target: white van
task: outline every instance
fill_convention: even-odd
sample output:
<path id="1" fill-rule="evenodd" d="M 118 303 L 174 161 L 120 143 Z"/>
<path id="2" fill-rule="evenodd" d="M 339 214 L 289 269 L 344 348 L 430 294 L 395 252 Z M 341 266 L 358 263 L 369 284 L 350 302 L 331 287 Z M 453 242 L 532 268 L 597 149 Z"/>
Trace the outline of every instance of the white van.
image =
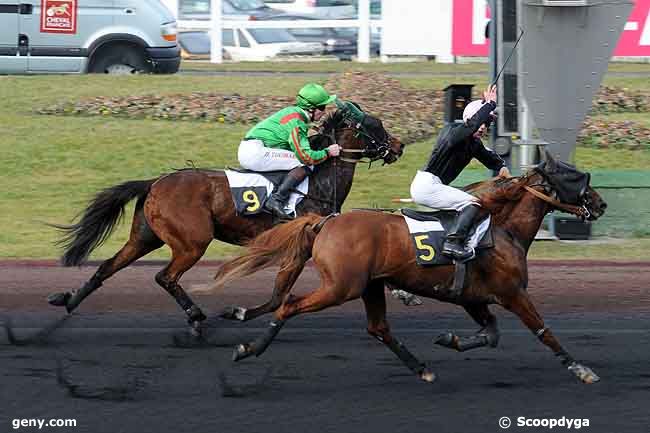
<path id="1" fill-rule="evenodd" d="M 177 36 L 176 21 L 168 9 L 158 0 L 19 0 L 0 0 L 0 73 L 134 73 L 138 72 L 175 73 L 180 66 L 180 50 L 176 40 Z"/>

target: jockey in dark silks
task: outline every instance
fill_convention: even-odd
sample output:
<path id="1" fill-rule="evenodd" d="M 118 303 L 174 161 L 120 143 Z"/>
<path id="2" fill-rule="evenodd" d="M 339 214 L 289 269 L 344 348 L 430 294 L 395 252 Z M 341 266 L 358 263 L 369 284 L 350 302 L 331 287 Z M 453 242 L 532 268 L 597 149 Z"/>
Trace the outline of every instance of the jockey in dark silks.
<path id="1" fill-rule="evenodd" d="M 479 213 L 480 208 L 475 197 L 449 185 L 475 157 L 489 169 L 499 171 L 499 176 L 509 177 L 510 173 L 503 160 L 495 152 L 484 147 L 481 140 L 495 116 L 496 102 L 496 86 L 491 86 L 484 94 L 484 99 L 471 102 L 464 110 L 462 123 L 449 124 L 442 129 L 438 137 L 437 142 L 425 167 L 417 173 L 411 185 L 411 196 L 415 203 L 437 209 L 452 209 L 459 212 L 455 223 L 447 235 L 443 248 L 443 253 L 459 260 L 470 258 L 474 251 L 466 247 L 468 233 Z"/>
<path id="2" fill-rule="evenodd" d="M 308 138 L 309 123 L 320 120 L 323 115 L 327 105 L 337 100 L 335 95 L 330 95 L 321 85 L 311 83 L 304 86 L 298 93 L 295 105 L 282 109 L 256 125 L 247 133 L 238 150 L 238 158 L 242 167 L 251 170 L 258 171 L 289 170 L 288 175 L 265 203 L 265 208 L 281 218 L 292 218 L 284 209 L 290 195 L 291 190 L 301 183 L 310 172 L 310 167 L 323 162 L 329 158 L 339 156 L 340 146 L 334 143 L 324 150 L 312 150 Z"/>

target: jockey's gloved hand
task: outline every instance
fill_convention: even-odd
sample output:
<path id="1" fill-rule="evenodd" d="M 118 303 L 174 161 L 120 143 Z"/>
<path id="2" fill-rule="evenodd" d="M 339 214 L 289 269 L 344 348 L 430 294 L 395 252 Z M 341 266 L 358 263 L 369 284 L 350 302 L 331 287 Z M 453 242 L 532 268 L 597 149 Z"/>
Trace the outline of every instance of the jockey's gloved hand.
<path id="1" fill-rule="evenodd" d="M 335 143 L 326 148 L 328 154 L 330 157 L 334 157 L 339 156 L 341 149 L 341 147 L 337 144 Z"/>
<path id="2" fill-rule="evenodd" d="M 504 178 L 508 178 L 512 177 L 512 176 L 508 168 L 504 166 L 504 167 L 501 168 L 498 174 L 498 177 Z"/>
<path id="3" fill-rule="evenodd" d="M 497 98 L 497 85 L 493 85 L 489 87 L 483 93 L 483 99 L 487 102 L 495 102 L 496 104 Z"/>

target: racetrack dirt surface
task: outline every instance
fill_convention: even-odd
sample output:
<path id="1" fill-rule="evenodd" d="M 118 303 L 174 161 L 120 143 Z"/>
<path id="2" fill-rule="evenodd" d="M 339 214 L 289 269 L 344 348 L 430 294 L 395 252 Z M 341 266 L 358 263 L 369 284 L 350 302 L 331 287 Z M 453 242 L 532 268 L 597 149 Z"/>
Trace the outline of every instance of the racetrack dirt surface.
<path id="1" fill-rule="evenodd" d="M 479 328 L 459 307 L 425 299 L 422 306 L 406 307 L 388 295 L 388 317 L 395 335 L 439 376 L 432 385 L 419 381 L 385 347 L 365 334 L 365 316 L 361 301 L 290 320 L 264 355 L 232 364 L 230 358 L 234 345 L 254 339 L 270 320 L 264 317 L 244 324 L 210 318 L 206 348 L 187 348 L 177 344 L 186 338 L 184 314 L 152 278 L 163 264 L 134 266 L 119 272 L 69 316 L 44 301 L 47 293 L 80 287 L 96 268 L 62 268 L 46 263 L 0 262 L 0 319 L 6 323 L 0 334 L 0 432 L 40 430 L 26 427 L 13 430 L 12 419 L 76 419 L 77 427 L 44 427 L 39 431 L 72 432 L 407 432 L 500 432 L 499 419 L 507 415 L 513 422 L 508 431 L 568 431 L 567 427 L 519 427 L 517 417 L 590 420 L 581 432 L 647 432 L 650 421 L 650 330 L 650 264 L 532 262 L 528 289 L 547 324 L 570 353 L 601 376 L 601 383 L 581 385 L 512 314 L 493 306 L 502 331 L 499 347 L 459 353 L 431 344 L 435 335 L 450 330 L 468 336 Z M 190 294 L 209 316 L 229 305 L 251 306 L 265 301 L 271 291 L 273 271 L 265 271 L 234 284 L 219 293 L 194 293 Z M 181 282 L 192 291 L 206 287 L 218 266 L 207 263 L 188 272 Z M 308 266 L 293 293 L 304 293 L 319 284 L 315 270 Z M 66 317 L 58 328 L 46 329 Z"/>

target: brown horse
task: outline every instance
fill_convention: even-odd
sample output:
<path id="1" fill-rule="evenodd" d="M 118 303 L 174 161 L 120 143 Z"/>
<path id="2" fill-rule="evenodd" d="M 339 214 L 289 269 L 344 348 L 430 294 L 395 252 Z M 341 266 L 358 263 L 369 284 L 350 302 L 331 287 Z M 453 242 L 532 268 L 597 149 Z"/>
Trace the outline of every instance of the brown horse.
<path id="1" fill-rule="evenodd" d="M 186 313 L 193 329 L 198 330 L 205 316 L 189 297 L 179 283 L 180 277 L 200 259 L 213 239 L 241 245 L 278 223 L 269 213 L 243 217 L 237 214 L 224 170 L 184 169 L 154 179 L 131 181 L 111 187 L 99 193 L 90 203 L 77 223 L 67 226 L 54 226 L 66 233 L 61 242 L 66 248 L 61 261 L 66 266 L 79 266 L 86 261 L 90 253 L 108 237 L 123 215 L 125 204 L 137 198 L 129 240 L 113 257 L 103 262 L 92 277 L 79 290 L 52 294 L 48 299 L 51 304 L 66 307 L 68 312 L 73 311 L 85 297 L 101 286 L 106 279 L 145 255 L 167 244 L 172 250 L 172 260 L 154 278 L 177 302 Z M 403 146 L 399 140 L 387 133 L 379 119 L 366 114 L 361 122 L 344 110 L 337 110 L 324 121 L 320 134 L 311 138 L 312 148 L 321 149 L 335 142 L 342 146 L 342 157 L 330 159 L 315 167 L 309 181 L 309 193 L 297 207 L 298 215 L 313 213 L 324 215 L 339 211 L 351 188 L 356 164 L 364 158 L 370 161 L 382 160 L 388 164 L 395 162 L 402 154 Z M 269 304 L 249 313 L 260 314 L 274 310 L 280 303 Z"/>
<path id="2" fill-rule="evenodd" d="M 419 295 L 457 304 L 463 307 L 482 328 L 475 336 L 462 338 L 452 334 L 444 334 L 437 340 L 438 344 L 461 351 L 483 346 L 496 346 L 499 336 L 495 317 L 488 309 L 488 304 L 498 304 L 517 315 L 534 334 L 557 355 L 565 366 L 585 383 L 597 382 L 598 376 L 593 371 L 575 361 L 560 345 L 557 339 L 545 325 L 527 292 L 527 253 L 545 215 L 558 207 L 594 221 L 603 214 L 606 205 L 597 192 L 589 186 L 589 175 L 550 158 L 544 163 L 519 178 L 489 180 L 471 189 L 479 194 L 481 206 L 492 214 L 495 248 L 480 250 L 475 260 L 468 263 L 466 285 L 459 298 L 453 295 L 454 266 L 421 267 L 415 264 L 415 250 L 404 219 L 400 215 L 359 210 L 332 217 L 306 216 L 266 232 L 252 242 L 248 253 L 225 264 L 215 278 L 217 288 L 232 279 L 272 265 L 281 265 L 280 275 L 291 275 L 302 270 L 305 263 L 312 257 L 321 278 L 321 287 L 308 295 L 299 297 L 287 296 L 291 285 L 275 287 L 276 295 L 284 300 L 266 333 L 252 343 L 239 345 L 233 356 L 233 361 L 263 353 L 288 318 L 304 313 L 317 311 L 361 297 L 367 313 L 369 333 L 387 346 L 414 372 L 425 381 L 432 381 L 436 377 L 391 334 L 386 318 L 385 284 Z"/>

